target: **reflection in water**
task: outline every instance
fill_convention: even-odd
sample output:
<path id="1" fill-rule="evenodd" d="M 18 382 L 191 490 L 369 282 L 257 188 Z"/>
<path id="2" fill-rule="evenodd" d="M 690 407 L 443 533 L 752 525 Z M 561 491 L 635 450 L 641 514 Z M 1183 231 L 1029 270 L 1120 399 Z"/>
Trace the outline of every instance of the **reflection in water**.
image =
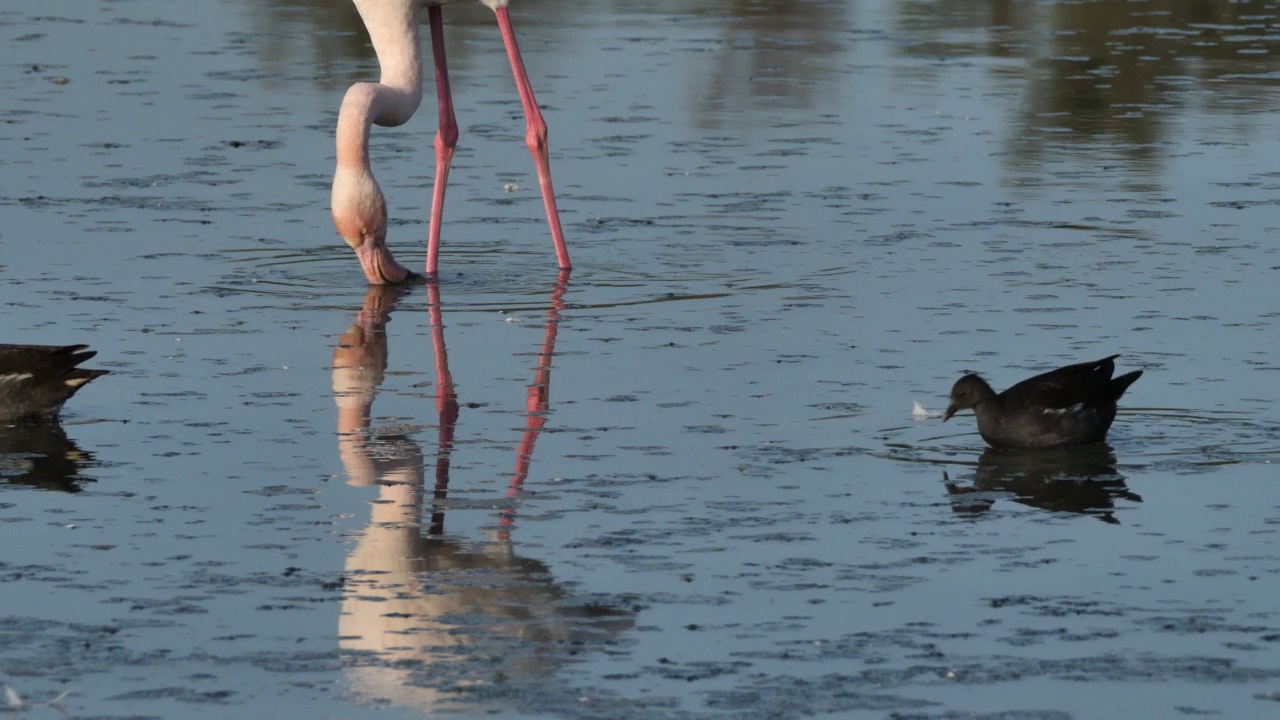
<path id="1" fill-rule="evenodd" d="M 354 4 L 348 0 L 301 0 L 287 4 L 266 0 L 244 0 L 244 9 L 252 15 L 251 26 L 260 29 L 260 42 L 256 42 L 257 64 L 266 69 L 262 79 L 264 85 L 273 91 L 286 90 L 297 80 L 295 66 L 300 65 L 312 68 L 306 79 L 332 92 L 347 88 L 351 81 L 341 73 L 352 59 L 364 57 L 368 47 L 368 38 Z"/>
<path id="2" fill-rule="evenodd" d="M 10 483 L 30 485 L 46 489 L 68 492 L 80 492 L 82 483 L 91 481 L 78 475 L 93 459 L 92 454 L 82 450 L 69 438 L 59 422 L 53 421 L 21 423 L 0 427 L 0 480 Z"/>
<path id="3" fill-rule="evenodd" d="M 723 45 L 714 53 L 714 62 L 708 63 L 707 78 L 691 85 L 697 125 L 703 129 L 738 125 L 755 117 L 758 110 L 792 110 L 818 106 L 823 113 L 835 112 L 831 90 L 833 76 L 839 72 L 838 64 L 830 61 L 844 53 L 851 23 L 849 19 L 851 4 L 839 0 L 815 3 L 811 0 L 780 0 L 776 2 L 760 2 L 756 0 L 731 0 L 716 8 L 703 8 L 722 18 Z"/>
<path id="4" fill-rule="evenodd" d="M 1194 103 L 1210 111 L 1243 117 L 1275 108 L 1274 79 L 1279 66 L 1268 34 L 1258 31 L 1277 22 L 1276 6 L 1264 0 L 1217 1 L 1165 5 L 1123 0 L 1044 4 L 976 3 L 960 0 L 933 2 L 910 0 L 901 4 L 898 24 L 911 38 L 903 52 L 935 62 L 909 71 L 930 77 L 935 84 L 957 81 L 943 58 L 1010 58 L 1020 62 L 992 64 L 990 71 L 1023 100 L 1008 137 L 1017 170 L 1029 170 L 1058 159 L 1065 147 L 1111 166 L 1158 172 L 1169 157 L 1165 143 L 1180 110 Z"/>
<path id="5" fill-rule="evenodd" d="M 1104 442 L 1088 446 L 1050 450 L 1001 450 L 989 449 L 980 456 L 972 486 L 967 487 L 948 481 L 946 486 L 956 513 L 973 516 L 984 514 L 996 501 L 989 493 L 1010 493 L 1014 502 L 1046 510 L 1088 514 L 1110 523 L 1119 523 L 1112 513 L 1117 498 L 1141 503 L 1142 498 L 1128 490 L 1123 477 L 1115 467 L 1117 460 L 1111 447 Z"/>
<path id="6" fill-rule="evenodd" d="M 841 0 L 710 0 L 694 4 L 632 0 L 616 0 L 612 3 L 520 3 L 513 7 L 521 27 L 547 27 L 541 34 L 568 55 L 574 44 L 597 35 L 580 32 L 583 22 L 633 24 L 637 17 L 649 18 L 676 17 L 693 15 L 719 23 L 720 42 L 714 47 L 714 60 L 704 68 L 681 61 L 682 73 L 693 73 L 687 89 L 699 128 L 750 125 L 754 110 L 819 108 L 825 114 L 840 110 L 830 82 L 840 71 L 835 59 L 848 47 L 847 39 L 853 26 L 850 4 Z M 253 15 L 253 26 L 263 29 L 256 49 L 259 64 L 267 69 L 262 81 L 269 86 L 288 86 L 278 78 L 293 78 L 297 64 L 317 69 L 307 78 L 329 92 L 343 91 L 355 78 L 352 66 L 369 67 L 369 40 L 364 26 L 351 1 L 301 0 L 284 5 L 266 0 L 242 0 L 245 11 Z M 461 3 L 450 9 L 449 24 L 453 27 L 474 25 L 489 30 L 493 15 L 477 3 Z M 462 67 L 472 62 L 471 56 L 490 46 L 453 39 L 448 48 L 451 66 Z"/>
<path id="7" fill-rule="evenodd" d="M 602 38 L 630 51 L 628 82 L 665 82 L 692 112 L 696 129 L 727 128 L 750 134 L 767 125 L 886 138 L 886 127 L 869 124 L 867 106 L 896 101 L 865 92 L 881 73 L 892 85 L 937 98 L 940 106 L 923 105 L 920 110 L 964 117 L 972 100 L 987 113 L 1007 106 L 1009 115 L 1001 120 L 1005 161 L 1018 187 L 1035 188 L 1046 181 L 1033 174 L 1068 159 L 1089 169 L 1073 182 L 1093 183 L 1117 170 L 1136 189 L 1150 189 L 1174 158 L 1167 147 L 1171 134 L 1186 132 L 1185 117 L 1207 112 L 1225 117 L 1210 142 L 1247 140 L 1280 101 L 1274 90 L 1280 62 L 1271 30 L 1280 20 L 1275 4 L 1262 0 L 1215 0 L 1163 5 L 1125 0 L 1039 3 L 957 0 L 850 3 L 837 0 L 706 0 L 691 4 L 664 0 L 615 0 L 609 3 L 544 2 L 517 5 L 519 23 L 563 58 Z M 305 77 L 333 94 L 369 72 L 368 39 L 350 2 L 303 0 L 290 4 L 242 0 L 255 28 L 264 84 L 292 82 L 301 66 L 312 70 Z M 493 49 L 492 38 L 481 43 L 456 40 L 449 46 L 451 61 L 460 68 Z M 491 14 L 477 3 L 461 3 L 450 11 L 450 25 L 491 25 Z M 586 91 L 567 81 L 556 90 L 566 96 Z M 636 24 L 658 28 L 659 40 L 646 39 Z M 573 74 L 582 82 L 599 82 L 585 72 Z M 924 124 L 901 129 L 914 134 L 926 129 Z"/>
<path id="8" fill-rule="evenodd" d="M 427 286 L 435 363 L 439 428 L 431 520 L 426 534 L 422 530 L 425 475 L 422 448 L 407 434 L 368 435 L 371 405 L 387 364 L 386 322 L 406 288 L 371 287 L 356 323 L 343 335 L 335 351 L 333 377 L 339 413 L 339 449 L 352 485 L 379 487 L 368 527 L 346 560 L 346 594 L 339 623 L 340 644 L 347 658 L 354 691 L 363 697 L 432 711 L 466 693 L 477 693 L 497 683 L 527 682 L 548 676 L 586 644 L 606 642 L 634 625 L 632 612 L 577 599 L 556 582 L 545 563 L 517 555 L 512 538 L 517 496 L 527 475 L 536 439 L 546 420 L 552 355 L 568 277 L 565 271 L 555 287 L 534 382 L 529 389 L 526 426 L 499 524 L 488 542 L 463 541 L 444 535 L 450 464 L 459 407 L 448 364 L 438 284 Z"/>
<path id="9" fill-rule="evenodd" d="M 261 82 L 270 89 L 287 88 L 298 79 L 297 66 L 312 68 L 305 78 L 330 94 L 344 92 L 353 81 L 367 77 L 371 68 L 376 69 L 367 30 L 352 0 L 296 0 L 284 4 L 270 0 L 242 0 L 243 9 L 252 16 L 251 25 L 260 30 L 256 43 L 257 63 L 266 69 Z M 493 13 L 478 2 L 462 2 L 449 9 L 448 23 L 451 28 L 470 27 L 483 28 L 484 46 L 450 34 L 448 49 L 450 67 L 455 70 L 472 62 L 471 56 L 502 52 L 501 40 L 493 35 Z M 517 21 L 522 28 L 543 25 L 562 27 L 569 24 L 572 17 L 588 8 L 550 2 L 538 4 L 536 12 L 529 12 L 531 3 L 527 1 L 516 6 Z"/>

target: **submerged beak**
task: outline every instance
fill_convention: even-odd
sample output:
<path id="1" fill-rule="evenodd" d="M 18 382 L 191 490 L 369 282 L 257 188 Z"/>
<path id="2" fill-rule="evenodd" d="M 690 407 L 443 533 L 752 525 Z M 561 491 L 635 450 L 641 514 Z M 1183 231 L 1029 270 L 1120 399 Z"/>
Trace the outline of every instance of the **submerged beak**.
<path id="1" fill-rule="evenodd" d="M 414 275 L 398 263 L 382 241 L 367 241 L 359 247 L 355 247 L 355 251 L 363 269 L 367 280 L 371 285 L 392 284 L 401 283 L 412 279 Z"/>

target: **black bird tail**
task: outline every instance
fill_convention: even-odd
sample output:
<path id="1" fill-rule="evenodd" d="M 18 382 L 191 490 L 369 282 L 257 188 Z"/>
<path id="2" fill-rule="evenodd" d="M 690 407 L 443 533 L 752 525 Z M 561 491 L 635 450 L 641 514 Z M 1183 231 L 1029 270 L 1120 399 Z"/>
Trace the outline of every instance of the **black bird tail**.
<path id="1" fill-rule="evenodd" d="M 1114 399 L 1118 400 L 1130 386 L 1140 378 L 1143 373 L 1142 370 L 1131 372 L 1112 379 L 1110 383 L 1110 388 Z"/>

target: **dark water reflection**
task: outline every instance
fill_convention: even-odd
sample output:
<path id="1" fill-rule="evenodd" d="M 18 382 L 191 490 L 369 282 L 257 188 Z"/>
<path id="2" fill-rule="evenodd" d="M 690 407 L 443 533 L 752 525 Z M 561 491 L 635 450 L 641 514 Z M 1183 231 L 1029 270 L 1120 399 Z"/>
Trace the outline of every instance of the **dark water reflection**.
<path id="1" fill-rule="evenodd" d="M 82 472 L 95 464 L 93 454 L 80 449 L 68 435 L 60 422 L 55 420 L 43 422 L 26 422 L 9 425 L 0 425 L 0 481 L 66 492 L 79 492 L 84 484 L 94 481 Z"/>
<path id="2" fill-rule="evenodd" d="M 843 76 L 858 70 L 859 43 L 890 44 L 900 54 L 929 61 L 911 72 L 943 81 L 943 72 L 957 60 L 1017 60 L 988 66 L 987 71 L 1002 79 L 1026 83 L 1023 128 L 1040 140 L 1063 139 L 1035 131 L 1051 127 L 1114 143 L 1147 146 L 1161 137 L 1161 119 L 1208 94 L 1230 98 L 1205 108 L 1230 115 L 1274 108 L 1272 89 L 1280 68 L 1272 29 L 1280 19 L 1276 5 L 1260 0 L 1165 4 L 1114 0 L 1084 3 L 975 2 L 964 0 L 853 5 L 827 0 L 671 2 L 612 1 L 585 6 L 527 0 L 513 8 L 520 26 L 536 27 L 569 48 L 582 41 L 574 30 L 603 16 L 639 20 L 635 42 L 647 45 L 646 24 L 657 30 L 675 21 L 713 30 L 698 49 L 713 56 L 705 71 L 691 74 L 689 94 L 699 127 L 730 127 L 762 109 L 812 110 L 820 114 L 839 111 L 842 99 L 830 92 Z M 351 3 L 334 0 L 306 0 L 288 5 L 245 0 L 245 6 L 264 30 L 258 49 L 265 67 L 289 67 L 300 55 L 320 66 L 312 80 L 331 90 L 341 90 L 354 74 L 363 76 L 375 65 L 363 26 Z M 450 6 L 446 20 L 466 38 L 492 29 L 492 14 L 474 2 Z M 479 49 L 460 39 L 451 42 L 450 56 L 465 64 Z M 894 30 L 877 30 L 881 13 L 889 16 Z"/>
<path id="3" fill-rule="evenodd" d="M 939 71 L 920 70 L 946 82 L 940 68 L 959 59 L 1001 58 L 1018 62 L 993 66 L 990 72 L 1005 79 L 1009 88 L 1023 97 L 1008 140 L 1010 169 L 1030 169 L 1066 150 L 1101 161 L 1100 171 L 1118 165 L 1153 171 L 1165 164 L 1168 156 L 1166 145 L 1181 113 L 1190 109 L 1234 117 L 1276 110 L 1274 88 L 1280 61 L 1274 52 L 1277 7 L 1267 2 L 1136 3 L 1110 0 L 1084 3 L 902 3 L 902 27 L 911 33 L 906 53 L 935 60 Z M 1237 132 L 1246 132 L 1251 123 L 1244 119 L 1231 122 Z"/>
<path id="4" fill-rule="evenodd" d="M 1109 523 L 1119 523 L 1114 513 L 1116 501 L 1141 502 L 1142 498 L 1127 489 L 1124 476 L 1117 469 L 1117 460 L 1113 449 L 1105 443 L 1046 451 L 1004 450 L 988 449 L 979 458 L 973 474 L 957 473 L 956 481 L 947 478 L 946 487 L 956 514 L 972 516 L 984 515 L 995 504 L 1000 495 L 1011 495 L 1014 502 L 1049 511 L 1089 514 Z"/>
<path id="5" fill-rule="evenodd" d="M 528 390 L 526 428 L 517 447 L 515 469 L 504 498 L 492 504 L 500 513 L 488 541 L 465 541 L 446 534 L 445 523 L 460 407 L 448 361 L 439 285 L 426 286 L 436 371 L 435 395 L 438 418 L 433 488 L 424 485 L 426 460 L 412 428 L 371 429 L 372 403 L 389 364 L 386 325 L 406 288 L 370 288 L 360 314 L 334 350 L 334 391 L 339 410 L 339 448 L 350 484 L 378 488 L 369 523 L 346 560 L 346 580 L 338 633 L 354 694 L 363 701 L 381 701 L 435 712 L 461 696 L 482 696 L 498 688 L 525 687 L 525 701 L 538 694 L 531 687 L 545 681 L 578 655 L 614 642 L 634 625 L 634 612 L 620 607 L 621 599 L 587 599 L 557 583 L 547 563 L 517 553 L 514 537 L 519 500 L 548 410 L 555 339 L 569 277 L 563 272 L 553 290 L 534 379 Z M 423 514 L 429 502 L 430 521 L 424 534 Z M 486 500 L 471 507 L 490 506 Z"/>

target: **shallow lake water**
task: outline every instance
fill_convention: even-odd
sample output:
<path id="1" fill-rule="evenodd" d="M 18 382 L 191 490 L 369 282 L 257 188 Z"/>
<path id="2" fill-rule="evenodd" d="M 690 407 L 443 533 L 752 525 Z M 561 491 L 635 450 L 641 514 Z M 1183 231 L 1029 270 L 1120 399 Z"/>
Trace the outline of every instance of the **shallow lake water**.
<path id="1" fill-rule="evenodd" d="M 30 716 L 73 717 L 1074 718 L 1266 717 L 1280 710 L 1280 360 L 1280 83 L 1275 3 L 733 2 L 517 2 L 511 14 L 550 132 L 551 160 L 574 271 L 558 274 L 524 134 L 524 122 L 491 12 L 471 2 L 444 9 L 460 139 L 448 193 L 439 284 L 370 290 L 328 216 L 334 120 L 345 87 L 377 73 L 359 18 L 346 3 L 52 1 L 0 9 L 0 343 L 89 343 L 107 374 L 68 403 L 59 432 L 0 428 L 0 677 Z M 986 453 L 972 417 L 912 419 L 914 400 L 936 413 L 961 373 L 981 370 L 998 389 L 1047 368 L 1117 353 L 1119 370 L 1142 369 L 1103 448 L 1028 457 Z M 407 266 L 421 267 L 430 203 L 435 123 L 433 87 L 407 126 L 373 129 L 373 165 L 390 205 L 390 243 Z"/>

